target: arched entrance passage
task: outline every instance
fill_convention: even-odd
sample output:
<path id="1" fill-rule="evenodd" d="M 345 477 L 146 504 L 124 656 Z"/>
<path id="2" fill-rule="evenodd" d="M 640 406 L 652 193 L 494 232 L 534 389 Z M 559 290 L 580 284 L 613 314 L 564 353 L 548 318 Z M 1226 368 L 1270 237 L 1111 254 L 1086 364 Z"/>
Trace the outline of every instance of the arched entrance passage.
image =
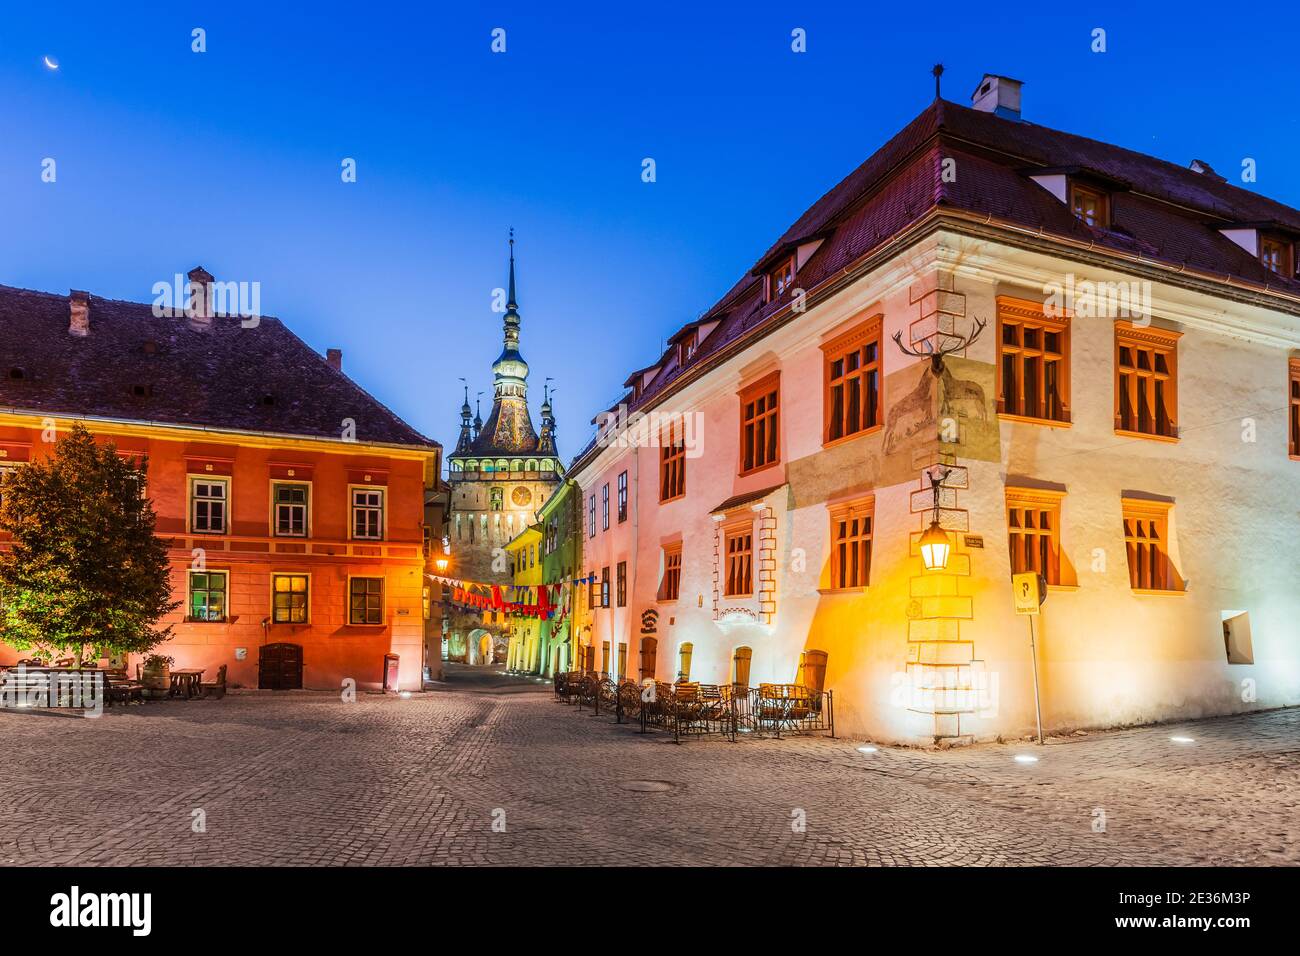
<path id="1" fill-rule="evenodd" d="M 484 664 L 491 663 L 492 657 L 492 635 L 483 628 L 476 628 L 468 634 L 467 663 L 472 664 Z"/>

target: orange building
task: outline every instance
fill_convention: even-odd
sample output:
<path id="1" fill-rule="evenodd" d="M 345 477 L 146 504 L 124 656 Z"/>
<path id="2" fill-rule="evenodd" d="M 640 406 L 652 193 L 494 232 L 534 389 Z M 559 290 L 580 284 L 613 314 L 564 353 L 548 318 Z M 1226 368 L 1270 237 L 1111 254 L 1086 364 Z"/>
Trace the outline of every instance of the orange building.
<path id="1" fill-rule="evenodd" d="M 146 492 L 158 516 L 157 530 L 171 541 L 173 588 L 181 607 L 162 623 L 175 625 L 174 637 L 157 651 L 175 658 L 174 667 L 202 667 L 210 680 L 226 664 L 228 682 L 245 687 L 339 689 L 349 677 L 360 690 L 383 687 L 386 654 L 397 655 L 398 689 L 421 688 L 425 649 L 424 529 L 426 489 L 435 485 L 441 451 L 341 373 L 341 352 L 319 356 L 275 318 L 212 314 L 211 277 L 196 268 L 189 277 L 205 293 L 179 316 L 142 304 L 103 300 L 75 291 L 66 297 L 0 286 L 0 473 L 51 453 L 54 439 L 77 420 L 128 457 L 147 457 Z M 0 644 L 0 662 L 26 655 Z"/>

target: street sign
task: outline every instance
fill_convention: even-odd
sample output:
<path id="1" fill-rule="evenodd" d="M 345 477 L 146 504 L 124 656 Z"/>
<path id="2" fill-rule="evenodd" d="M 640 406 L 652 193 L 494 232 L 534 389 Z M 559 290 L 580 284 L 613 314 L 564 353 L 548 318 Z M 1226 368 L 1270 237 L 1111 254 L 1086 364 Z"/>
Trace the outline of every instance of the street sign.
<path id="1" fill-rule="evenodd" d="M 1036 572 L 1024 572 L 1013 575 L 1013 594 L 1016 613 L 1022 615 L 1037 615 L 1044 596 L 1040 590 L 1040 578 Z"/>

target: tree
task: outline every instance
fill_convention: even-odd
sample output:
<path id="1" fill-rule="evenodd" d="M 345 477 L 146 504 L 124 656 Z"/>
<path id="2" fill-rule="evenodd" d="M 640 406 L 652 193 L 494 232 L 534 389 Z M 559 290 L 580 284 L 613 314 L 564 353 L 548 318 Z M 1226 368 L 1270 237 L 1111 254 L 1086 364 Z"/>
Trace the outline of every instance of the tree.
<path id="1" fill-rule="evenodd" d="M 155 535 L 156 515 L 142 491 L 147 461 L 138 468 L 118 455 L 114 444 L 99 445 L 79 423 L 56 446 L 52 456 L 9 471 L 0 488 L 0 529 L 13 535 L 8 551 L 0 552 L 0 639 L 21 650 L 36 648 L 42 655 L 83 657 L 87 645 L 116 656 L 128 652 L 144 653 L 170 638 L 172 627 L 156 628 L 157 621 L 180 605 L 171 600 L 167 543 Z"/>

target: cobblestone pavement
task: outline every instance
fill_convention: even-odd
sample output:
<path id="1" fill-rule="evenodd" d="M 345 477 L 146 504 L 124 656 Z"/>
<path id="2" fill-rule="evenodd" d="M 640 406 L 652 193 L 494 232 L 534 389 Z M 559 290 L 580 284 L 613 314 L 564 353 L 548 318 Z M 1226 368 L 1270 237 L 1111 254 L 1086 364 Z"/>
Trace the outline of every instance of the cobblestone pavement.
<path id="1" fill-rule="evenodd" d="M 0 806 L 0 865 L 65 864 L 920 864 L 1296 864 L 1300 858 L 1300 709 L 1054 740 L 1045 745 L 986 745 L 946 752 L 882 748 L 864 755 L 856 742 L 818 738 L 691 742 L 680 746 L 554 702 L 547 687 L 462 668 L 442 688 L 405 699 L 365 695 L 350 705 L 326 693 L 233 692 L 221 701 L 168 702 L 110 710 L 100 719 L 0 711 L 5 794 Z M 203 811 L 206 833 L 193 833 L 194 811 Z M 663 782 L 663 789 L 627 789 L 639 781 Z M 1017 753 L 1036 753 L 1037 764 L 1015 763 Z"/>

